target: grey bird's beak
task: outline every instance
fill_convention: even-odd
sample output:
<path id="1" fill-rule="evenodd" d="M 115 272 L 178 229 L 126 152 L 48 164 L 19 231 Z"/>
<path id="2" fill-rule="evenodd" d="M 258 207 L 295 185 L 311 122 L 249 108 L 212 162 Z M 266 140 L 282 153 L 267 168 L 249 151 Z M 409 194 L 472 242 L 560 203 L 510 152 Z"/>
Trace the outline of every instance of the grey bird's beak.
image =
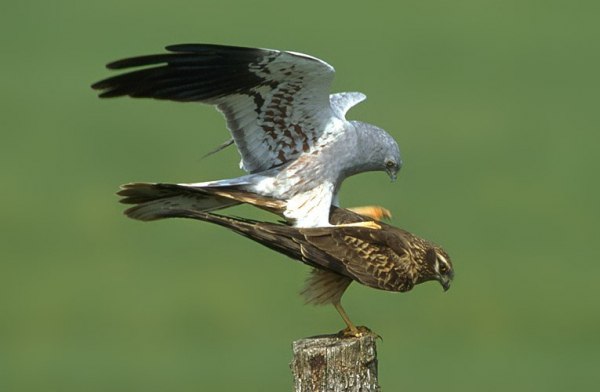
<path id="1" fill-rule="evenodd" d="M 388 170 L 387 172 L 392 182 L 396 180 L 398 172 L 392 169 L 393 170 Z"/>

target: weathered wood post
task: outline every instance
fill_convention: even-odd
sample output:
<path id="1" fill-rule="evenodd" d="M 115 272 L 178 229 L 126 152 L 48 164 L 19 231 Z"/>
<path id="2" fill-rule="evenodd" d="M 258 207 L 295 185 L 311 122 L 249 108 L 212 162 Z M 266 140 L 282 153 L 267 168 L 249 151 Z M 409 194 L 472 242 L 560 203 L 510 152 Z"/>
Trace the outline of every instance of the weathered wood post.
<path id="1" fill-rule="evenodd" d="M 336 335 L 321 335 L 294 341 L 293 346 L 293 360 L 290 366 L 294 376 L 294 387 L 296 392 L 304 392 L 329 391 L 334 392 L 359 391 L 369 392 L 381 390 L 378 384 L 378 379 L 376 339 L 373 335 L 365 335 L 358 338 L 340 338 Z"/>

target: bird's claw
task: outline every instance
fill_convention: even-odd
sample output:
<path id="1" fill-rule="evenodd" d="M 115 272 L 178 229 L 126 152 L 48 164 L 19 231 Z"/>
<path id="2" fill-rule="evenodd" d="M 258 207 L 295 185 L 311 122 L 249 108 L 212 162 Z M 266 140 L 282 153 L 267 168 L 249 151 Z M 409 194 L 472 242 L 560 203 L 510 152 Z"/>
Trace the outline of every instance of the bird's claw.
<path id="1" fill-rule="evenodd" d="M 387 209 L 383 207 L 379 206 L 359 206 L 357 207 L 352 207 L 347 209 L 353 212 L 373 219 L 379 221 L 386 219 L 388 220 L 392 218 L 391 212 Z"/>
<path id="2" fill-rule="evenodd" d="M 376 339 L 381 337 L 377 334 L 371 331 L 368 327 L 364 326 L 359 326 L 354 329 L 347 328 L 338 332 L 337 337 L 341 339 L 358 338 L 365 336 L 371 336 Z"/>

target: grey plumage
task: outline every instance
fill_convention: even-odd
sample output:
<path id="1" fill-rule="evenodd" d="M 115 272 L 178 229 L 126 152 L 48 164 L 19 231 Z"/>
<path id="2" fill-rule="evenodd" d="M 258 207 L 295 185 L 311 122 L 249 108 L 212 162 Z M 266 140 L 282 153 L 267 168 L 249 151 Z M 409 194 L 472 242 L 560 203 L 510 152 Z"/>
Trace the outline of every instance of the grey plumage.
<path id="1" fill-rule="evenodd" d="M 166 47 L 171 53 L 131 58 L 108 64 L 109 69 L 125 69 L 146 66 L 150 67 L 125 73 L 96 83 L 92 87 L 102 91 L 100 97 L 106 98 L 123 96 L 155 98 L 215 105 L 224 115 L 233 140 L 242 158 L 241 167 L 250 174 L 229 180 L 178 185 L 190 188 L 198 187 L 235 188 L 288 201 L 284 217 L 300 227 L 328 226 L 329 208 L 337 203 L 337 195 L 342 182 L 349 176 L 369 171 L 385 171 L 394 180 L 402 164 L 400 153 L 395 141 L 387 132 L 373 125 L 345 119 L 346 111 L 366 98 L 362 93 L 329 94 L 334 75 L 333 68 L 321 60 L 302 54 L 272 50 L 210 45 L 189 44 Z M 150 196 L 153 183 L 144 188 L 146 205 L 140 205 L 137 210 L 144 219 L 153 219 L 152 214 L 168 204 L 192 201 L 196 210 L 213 210 L 217 208 L 214 202 L 204 197 L 195 201 L 177 194 L 169 201 L 157 187 L 154 201 Z M 136 186 L 129 186 L 129 192 L 135 192 Z"/>

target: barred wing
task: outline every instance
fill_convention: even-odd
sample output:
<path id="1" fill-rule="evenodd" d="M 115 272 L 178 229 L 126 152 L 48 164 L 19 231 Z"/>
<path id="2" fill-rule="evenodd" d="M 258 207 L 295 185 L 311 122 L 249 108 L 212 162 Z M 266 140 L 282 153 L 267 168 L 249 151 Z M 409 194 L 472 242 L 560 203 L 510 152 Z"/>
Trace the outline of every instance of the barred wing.
<path id="1" fill-rule="evenodd" d="M 185 102 L 196 102 L 215 105 L 226 118 L 227 126 L 242 157 L 242 168 L 250 173 L 260 172 L 293 160 L 303 153 L 317 147 L 317 141 L 326 133 L 334 134 L 343 130 L 343 123 L 330 107 L 329 94 L 335 71 L 330 65 L 313 57 L 297 53 L 272 50 L 203 44 L 185 44 L 166 47 L 169 53 L 129 58 L 108 64 L 107 68 L 119 70 L 141 67 L 146 67 L 109 78 L 94 84 L 92 88 L 102 90 L 100 98 L 127 96 L 138 98 L 151 98 Z"/>
<path id="2" fill-rule="evenodd" d="M 403 241 L 401 237 L 410 233 L 394 228 L 390 232 L 359 228 L 331 228 L 298 229 L 312 247 L 303 247 L 306 258 L 324 263 L 323 267 L 349 277 L 367 286 L 388 291 L 410 291 L 414 286 L 417 274 L 416 265 L 412 262 L 407 246 L 402 246 Z M 316 256 L 323 253 L 329 256 L 325 258 Z"/>

